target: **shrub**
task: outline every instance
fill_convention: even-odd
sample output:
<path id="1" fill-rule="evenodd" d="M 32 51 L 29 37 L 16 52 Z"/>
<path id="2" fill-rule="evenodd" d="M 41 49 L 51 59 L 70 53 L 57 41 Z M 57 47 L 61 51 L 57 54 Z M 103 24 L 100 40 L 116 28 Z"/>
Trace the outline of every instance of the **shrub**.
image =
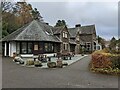
<path id="1" fill-rule="evenodd" d="M 109 74 L 120 74 L 120 54 L 110 53 L 105 49 L 104 50 L 96 51 L 92 54 L 92 60 L 90 66 L 91 64 L 91 70 L 95 72 L 97 72 Z"/>
<path id="2" fill-rule="evenodd" d="M 27 60 L 26 63 L 26 65 L 34 65 L 34 61 L 32 60 Z"/>
<path id="3" fill-rule="evenodd" d="M 47 65 L 49 68 L 55 68 L 56 66 L 56 62 L 48 62 Z"/>
<path id="4" fill-rule="evenodd" d="M 39 61 L 35 61 L 34 64 L 36 67 L 41 67 L 42 65 L 43 64 Z"/>
<path id="5" fill-rule="evenodd" d="M 117 68 L 120 69 L 120 56 L 112 56 L 111 59 L 112 64 L 112 68 L 115 69 Z"/>
<path id="6" fill-rule="evenodd" d="M 109 56 L 106 55 L 102 53 L 102 54 L 97 52 L 97 53 L 92 54 L 92 67 L 97 68 L 110 68 L 112 63 L 111 62 Z M 109 54 L 108 53 L 108 55 L 109 55 Z"/>
<path id="7" fill-rule="evenodd" d="M 63 67 L 62 60 L 58 59 L 57 62 L 57 66 L 58 68 L 62 68 Z"/>

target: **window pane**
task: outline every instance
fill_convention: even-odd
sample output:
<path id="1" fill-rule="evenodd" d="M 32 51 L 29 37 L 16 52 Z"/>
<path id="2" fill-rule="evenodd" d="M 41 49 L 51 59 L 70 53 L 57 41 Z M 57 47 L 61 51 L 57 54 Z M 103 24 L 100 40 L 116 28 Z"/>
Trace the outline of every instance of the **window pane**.
<path id="1" fill-rule="evenodd" d="M 34 45 L 34 50 L 38 50 L 38 45 Z"/>
<path id="2" fill-rule="evenodd" d="M 51 42 L 49 46 L 50 52 L 54 51 L 53 50 L 53 44 Z"/>
<path id="3" fill-rule="evenodd" d="M 45 51 L 48 52 L 52 52 L 53 50 L 53 44 L 51 43 L 45 43 Z"/>
<path id="4" fill-rule="evenodd" d="M 42 45 L 43 44 L 39 43 L 39 50 L 42 51 L 43 49 Z"/>
<path id="5" fill-rule="evenodd" d="M 49 44 L 45 43 L 45 51 L 48 51 L 48 45 Z"/>
<path id="6" fill-rule="evenodd" d="M 65 33 L 63 31 L 63 37 L 65 37 Z"/>
<path id="7" fill-rule="evenodd" d="M 67 32 L 65 32 L 65 38 L 67 38 Z"/>
<path id="8" fill-rule="evenodd" d="M 21 49 L 23 50 L 21 50 L 23 54 L 26 54 L 27 52 L 27 43 L 26 42 L 22 42 L 21 46 L 22 44 L 22 48 Z"/>
<path id="9" fill-rule="evenodd" d="M 31 54 L 32 52 L 32 43 L 28 43 L 28 53 Z"/>
<path id="10" fill-rule="evenodd" d="M 63 44 L 64 49 L 65 51 L 65 44 Z"/>

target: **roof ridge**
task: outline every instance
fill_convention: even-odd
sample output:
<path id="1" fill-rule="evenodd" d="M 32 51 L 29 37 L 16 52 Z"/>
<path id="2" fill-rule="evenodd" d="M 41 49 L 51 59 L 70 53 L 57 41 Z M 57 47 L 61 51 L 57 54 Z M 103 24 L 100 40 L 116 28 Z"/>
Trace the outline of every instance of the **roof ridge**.
<path id="1" fill-rule="evenodd" d="M 80 26 L 82 27 L 86 27 L 95 26 L 95 24 L 91 24 L 91 25 Z"/>

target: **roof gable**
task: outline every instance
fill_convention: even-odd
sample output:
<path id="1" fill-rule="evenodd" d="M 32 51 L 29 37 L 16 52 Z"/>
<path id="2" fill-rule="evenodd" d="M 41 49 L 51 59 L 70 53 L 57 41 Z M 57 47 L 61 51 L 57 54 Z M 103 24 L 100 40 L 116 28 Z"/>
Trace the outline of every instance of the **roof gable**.
<path id="1" fill-rule="evenodd" d="M 65 27 L 66 26 L 60 26 L 58 27 L 53 27 L 53 33 L 56 34 L 60 34 Z"/>

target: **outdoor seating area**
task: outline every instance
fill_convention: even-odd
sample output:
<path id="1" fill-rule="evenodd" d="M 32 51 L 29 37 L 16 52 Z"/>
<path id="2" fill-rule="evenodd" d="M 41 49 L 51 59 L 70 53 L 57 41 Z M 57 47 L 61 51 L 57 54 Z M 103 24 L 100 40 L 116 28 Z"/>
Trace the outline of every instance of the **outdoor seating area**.
<path id="1" fill-rule="evenodd" d="M 73 58 L 75 54 L 73 52 L 63 51 L 62 53 L 58 52 L 57 55 L 58 60 L 60 58 L 64 60 L 71 60 L 72 58 L 72 56 Z"/>
<path id="2" fill-rule="evenodd" d="M 58 54 L 54 57 L 47 57 L 47 55 L 45 55 L 41 54 L 37 56 L 33 56 L 33 58 L 24 58 L 18 55 L 13 58 L 13 61 L 22 66 L 29 67 L 33 67 L 48 68 L 62 68 L 67 66 L 77 61 L 86 56 L 85 54 L 85 56 L 79 55 L 74 55 L 74 57 L 70 55 L 63 55 L 59 53 L 59 56 Z M 68 58 L 69 56 L 69 60 Z"/>

